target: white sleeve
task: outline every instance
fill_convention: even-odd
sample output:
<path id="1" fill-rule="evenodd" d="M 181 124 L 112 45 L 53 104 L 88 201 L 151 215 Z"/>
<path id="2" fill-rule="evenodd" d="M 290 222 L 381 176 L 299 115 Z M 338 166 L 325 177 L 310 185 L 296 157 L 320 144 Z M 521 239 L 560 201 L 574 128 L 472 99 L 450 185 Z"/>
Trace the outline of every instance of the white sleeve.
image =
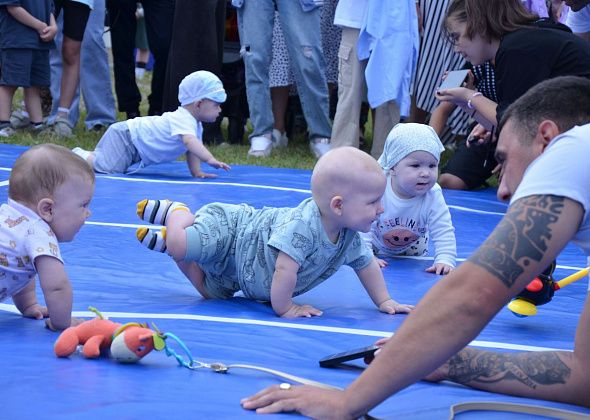
<path id="1" fill-rule="evenodd" d="M 187 112 L 177 112 L 179 111 L 172 113 L 171 112 L 169 120 L 170 134 L 172 136 L 181 135 L 192 135 L 201 138 L 198 134 L 198 125 L 196 120 Z"/>
<path id="2" fill-rule="evenodd" d="M 434 263 L 442 263 L 450 266 L 455 267 L 456 263 L 456 239 L 449 209 L 445 201 L 441 191 L 439 188 L 433 195 L 433 199 L 429 215 L 429 236 L 434 245 Z"/>
<path id="3" fill-rule="evenodd" d="M 590 156 L 590 123 L 583 126 L 577 126 L 555 138 L 540 156 L 531 163 L 525 172 L 523 179 L 511 200 L 511 205 L 520 198 L 535 195 L 550 195 L 566 197 L 581 204 L 587 214 L 590 210 L 590 166 L 583 160 L 576 163 L 575 156 L 581 157 Z"/>

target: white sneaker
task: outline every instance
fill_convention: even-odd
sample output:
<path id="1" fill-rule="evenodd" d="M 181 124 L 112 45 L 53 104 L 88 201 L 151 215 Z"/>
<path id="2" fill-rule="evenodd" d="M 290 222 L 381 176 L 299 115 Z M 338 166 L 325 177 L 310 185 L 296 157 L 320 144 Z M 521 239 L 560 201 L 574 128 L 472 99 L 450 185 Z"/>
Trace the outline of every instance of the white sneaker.
<path id="1" fill-rule="evenodd" d="M 330 139 L 322 137 L 316 137 L 310 141 L 310 148 L 315 157 L 318 159 L 330 150 Z"/>
<path id="2" fill-rule="evenodd" d="M 10 117 L 10 121 L 11 125 L 14 129 L 20 129 L 29 127 L 29 126 L 31 122 L 29 116 L 24 115 L 22 111 L 17 110 L 12 113 Z"/>
<path id="3" fill-rule="evenodd" d="M 272 139 L 274 144 L 274 147 L 279 148 L 283 148 L 288 146 L 288 138 L 286 132 L 282 133 L 278 130 L 277 129 L 273 129 L 272 135 Z"/>
<path id="4" fill-rule="evenodd" d="M 261 136 L 255 136 L 250 139 L 251 145 L 247 155 L 254 157 L 268 157 L 271 153 L 273 147 L 273 143 L 271 139 L 263 135 Z"/>
<path id="5" fill-rule="evenodd" d="M 0 129 L 0 137 L 8 138 L 15 134 L 15 130 L 9 125 L 6 125 Z"/>
<path id="6" fill-rule="evenodd" d="M 68 119 L 64 117 L 58 116 L 51 125 L 53 132 L 59 137 L 64 137 L 69 138 L 73 136 L 72 128 Z"/>
<path id="7" fill-rule="evenodd" d="M 91 152 L 85 150 L 79 147 L 76 147 L 72 149 L 72 152 L 84 159 L 86 161 L 89 156 L 90 156 Z"/>

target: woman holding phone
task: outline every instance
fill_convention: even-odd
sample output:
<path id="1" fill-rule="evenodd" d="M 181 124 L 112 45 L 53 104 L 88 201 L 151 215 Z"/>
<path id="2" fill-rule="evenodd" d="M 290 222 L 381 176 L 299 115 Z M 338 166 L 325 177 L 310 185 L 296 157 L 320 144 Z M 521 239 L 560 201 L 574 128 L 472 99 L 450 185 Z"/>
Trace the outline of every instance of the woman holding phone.
<path id="1" fill-rule="evenodd" d="M 436 94 L 437 99 L 454 103 L 471 115 L 488 131 L 492 131 L 499 121 L 504 110 L 531 87 L 544 80 L 563 75 L 574 75 L 590 78 L 590 45 L 577 37 L 565 26 L 548 19 L 539 19 L 537 15 L 530 13 L 522 4 L 520 0 L 453 0 L 448 7 L 443 25 L 443 31 L 458 53 L 475 66 L 490 60 L 494 68 L 496 90 L 498 102 L 494 102 L 477 91 L 468 87 L 458 87 L 438 90 Z M 460 178 L 451 173 L 445 173 L 444 177 L 455 177 L 445 181 L 441 184 L 453 181 L 459 186 L 463 183 L 463 190 L 468 187 Z"/>

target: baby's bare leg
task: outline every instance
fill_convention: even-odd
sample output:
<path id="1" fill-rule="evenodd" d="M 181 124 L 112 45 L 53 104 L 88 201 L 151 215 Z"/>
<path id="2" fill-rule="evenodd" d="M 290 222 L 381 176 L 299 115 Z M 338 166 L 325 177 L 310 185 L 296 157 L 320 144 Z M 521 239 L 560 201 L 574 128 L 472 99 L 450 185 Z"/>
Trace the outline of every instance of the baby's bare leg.
<path id="1" fill-rule="evenodd" d="M 193 224 L 195 217 L 193 214 L 188 211 L 179 209 L 170 213 L 166 222 L 166 245 L 168 254 L 177 262 L 184 261 L 187 249 L 187 238 L 185 229 Z"/>
<path id="2" fill-rule="evenodd" d="M 181 261 L 175 261 L 178 267 L 189 280 L 205 300 L 211 298 L 207 293 L 204 285 L 205 281 L 204 273 L 198 264 L 193 261 Z"/>
<path id="3" fill-rule="evenodd" d="M 166 224 L 166 245 L 168 254 L 174 259 L 179 268 L 197 290 L 204 298 L 209 299 L 210 297 L 207 293 L 204 284 L 204 273 L 200 267 L 195 261 L 184 261 L 187 251 L 187 237 L 185 229 L 194 223 L 195 216 L 191 213 L 182 209 L 178 209 L 169 214 Z"/>

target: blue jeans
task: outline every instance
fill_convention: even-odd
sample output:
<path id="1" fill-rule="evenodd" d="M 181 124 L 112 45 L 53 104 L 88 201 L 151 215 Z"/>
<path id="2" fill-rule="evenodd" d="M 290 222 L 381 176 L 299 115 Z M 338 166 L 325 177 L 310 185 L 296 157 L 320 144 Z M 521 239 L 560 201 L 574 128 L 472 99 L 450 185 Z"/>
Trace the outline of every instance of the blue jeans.
<path id="1" fill-rule="evenodd" d="M 276 1 L 287 47 L 291 61 L 303 111 L 309 130 L 310 138 L 321 137 L 330 137 L 331 131 L 329 116 L 328 90 L 325 75 L 325 63 L 321 45 L 320 20 L 320 8 L 304 13 L 299 1 L 290 0 L 247 0 L 238 11 L 238 24 L 241 46 L 241 54 L 245 62 L 246 89 L 250 111 L 250 118 L 253 128 L 252 137 L 271 133 L 273 128 L 273 119 L 269 83 L 269 68 L 272 56 L 272 34 L 275 9 L 274 5 Z"/>
<path id="2" fill-rule="evenodd" d="M 90 14 L 81 47 L 80 82 L 70 109 L 69 118 L 71 125 L 75 126 L 79 118 L 80 88 L 82 93 L 87 112 L 85 124 L 86 128 L 90 129 L 97 125 L 108 126 L 116 121 L 114 96 L 112 92 L 111 81 L 107 52 L 103 39 L 105 11 L 105 0 L 95 0 L 93 9 Z M 52 122 L 55 118 L 58 109 L 62 69 L 62 57 L 61 52 L 63 36 L 61 28 L 63 27 L 63 12 L 58 19 L 58 32 L 55 39 L 57 48 L 50 51 L 51 79 L 51 92 L 53 99 L 51 115 L 48 120 Z"/>

